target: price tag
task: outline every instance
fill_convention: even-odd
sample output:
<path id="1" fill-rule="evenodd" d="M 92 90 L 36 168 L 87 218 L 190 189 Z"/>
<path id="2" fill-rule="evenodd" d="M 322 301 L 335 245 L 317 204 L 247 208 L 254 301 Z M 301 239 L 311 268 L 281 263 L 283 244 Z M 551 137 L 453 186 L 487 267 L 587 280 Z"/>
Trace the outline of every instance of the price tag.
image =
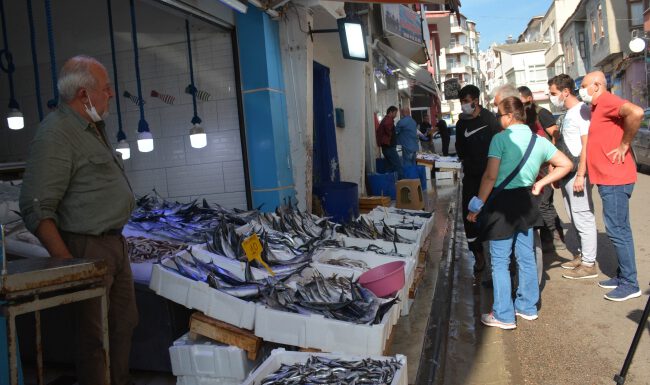
<path id="1" fill-rule="evenodd" d="M 261 255 L 263 250 L 262 245 L 258 236 L 255 232 L 254 234 L 248 237 L 242 241 L 242 246 L 249 262 L 254 260 L 258 262 L 263 266 L 264 266 L 271 276 L 275 276 L 275 274 L 266 263 L 262 260 Z"/>

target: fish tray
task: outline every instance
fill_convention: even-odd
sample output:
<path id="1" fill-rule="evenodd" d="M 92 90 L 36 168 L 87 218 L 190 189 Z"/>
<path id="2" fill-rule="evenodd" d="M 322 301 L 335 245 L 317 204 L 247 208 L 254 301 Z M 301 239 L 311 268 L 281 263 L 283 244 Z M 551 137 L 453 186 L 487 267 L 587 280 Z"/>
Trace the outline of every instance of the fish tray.
<path id="1" fill-rule="evenodd" d="M 207 377 L 240 384 L 250 373 L 257 362 L 248 360 L 246 351 L 238 347 L 225 345 L 204 337 L 199 337 L 193 340 L 187 333 L 174 342 L 169 349 L 172 371 L 175 376 L 190 376 Z"/>
<path id="2" fill-rule="evenodd" d="M 422 246 L 425 237 L 422 230 L 414 230 L 398 229 L 392 228 L 392 230 L 396 230 L 399 236 L 420 247 Z M 381 232 L 383 229 L 383 224 L 379 223 L 379 224 L 375 223 L 376 228 Z"/>
<path id="3" fill-rule="evenodd" d="M 253 330 L 255 321 L 256 303 L 240 299 L 212 288 L 206 282 L 199 282 L 182 276 L 156 263 L 153 267 L 151 281 L 149 287 L 159 295 L 190 309 L 196 309 L 213 318 L 243 329 Z"/>
<path id="4" fill-rule="evenodd" d="M 365 248 L 372 244 L 377 246 L 386 252 L 393 252 L 397 251 L 398 254 L 408 258 L 417 258 L 420 248 L 419 244 L 394 243 L 381 240 L 368 239 L 348 237 L 349 236 L 342 236 L 342 242 L 343 246 L 353 246 Z"/>
<path id="5" fill-rule="evenodd" d="M 387 210 L 376 208 L 368 213 L 367 216 L 373 220 L 376 224 L 383 220 L 390 226 L 392 226 L 404 223 L 404 219 L 406 216 L 407 220 L 421 226 L 420 229 L 426 237 L 432 230 L 434 221 L 433 220 L 434 217 L 432 213 L 431 218 L 426 218 L 415 216 L 410 216 L 401 214 L 397 214 L 387 209 Z"/>
<path id="6" fill-rule="evenodd" d="M 248 378 L 242 385 L 260 385 L 265 377 L 273 373 L 280 368 L 282 364 L 289 365 L 299 363 L 304 363 L 312 356 L 317 356 L 332 359 L 339 359 L 353 361 L 370 358 L 375 359 L 390 360 L 392 357 L 381 356 L 380 354 L 368 356 L 364 355 L 361 356 L 355 355 L 299 352 L 290 352 L 283 349 L 274 349 L 271 354 Z M 390 385 L 408 385 L 408 381 L 407 358 L 403 355 L 398 354 L 395 357 L 403 366 L 397 371 Z"/>
<path id="7" fill-rule="evenodd" d="M 241 384 L 241 380 L 235 380 L 227 378 L 201 377 L 203 376 L 178 376 L 176 384 L 179 385 L 237 385 Z"/>
<path id="8" fill-rule="evenodd" d="M 385 210 L 390 214 L 397 215 L 401 217 L 405 215 L 409 217 L 409 213 L 413 213 L 413 215 L 410 215 L 411 218 L 416 218 L 419 220 L 426 221 L 427 226 L 424 230 L 425 234 L 429 234 L 433 229 L 434 226 L 435 212 L 425 211 L 420 210 L 400 209 L 394 207 L 390 207 Z M 415 214 L 422 214 L 427 212 L 431 216 L 428 218 L 421 217 Z M 383 209 L 381 212 L 383 215 Z"/>
<path id="9" fill-rule="evenodd" d="M 312 266 L 322 272 L 333 269 L 340 271 L 339 275 L 349 276 L 350 272 L 355 272 L 355 280 L 364 270 L 360 268 L 334 265 L 327 264 L 323 262 L 329 259 L 335 259 L 344 257 L 365 262 L 369 268 L 373 268 L 383 264 L 398 261 L 405 261 L 405 286 L 400 290 L 399 297 L 401 300 L 398 305 L 400 309 L 400 313 L 404 315 L 406 300 L 409 294 L 409 290 L 415 278 L 415 262 L 413 259 L 388 256 L 383 255 L 372 252 L 361 252 L 352 250 L 338 249 L 323 249 L 316 252 L 313 258 Z"/>
<path id="10" fill-rule="evenodd" d="M 327 318 L 320 315 L 305 315 L 267 308 L 266 306 L 259 304 L 255 315 L 255 334 L 267 341 L 305 348 L 313 348 L 328 352 L 343 352 L 352 354 L 375 355 L 381 355 L 386 347 L 386 343 L 394 324 L 399 317 L 399 306 L 393 306 L 388 310 L 379 324 L 373 325 L 358 324 Z"/>

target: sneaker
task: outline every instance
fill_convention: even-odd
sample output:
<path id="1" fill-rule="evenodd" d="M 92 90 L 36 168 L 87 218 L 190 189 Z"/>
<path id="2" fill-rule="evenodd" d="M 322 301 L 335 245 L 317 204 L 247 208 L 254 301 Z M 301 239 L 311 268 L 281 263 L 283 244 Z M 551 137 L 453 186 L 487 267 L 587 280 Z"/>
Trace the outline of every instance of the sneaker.
<path id="1" fill-rule="evenodd" d="M 582 254 L 580 253 L 577 255 L 575 255 L 573 260 L 561 264 L 561 267 L 565 269 L 572 270 L 581 265 L 582 261 Z"/>
<path id="2" fill-rule="evenodd" d="M 619 285 L 619 281 L 618 277 L 614 277 L 609 279 L 598 282 L 598 286 L 602 288 L 609 289 L 614 289 L 618 287 Z"/>
<path id="3" fill-rule="evenodd" d="M 502 322 L 496 319 L 493 315 L 493 313 L 489 313 L 487 314 L 482 314 L 481 319 L 481 321 L 484 325 L 493 327 L 497 327 L 505 330 L 509 330 L 517 328 L 515 323 L 508 323 Z"/>
<path id="4" fill-rule="evenodd" d="M 524 319 L 529 321 L 533 321 L 538 319 L 538 315 L 537 314 L 531 315 L 527 315 L 518 311 L 515 311 L 516 316 L 518 316 Z"/>
<path id="5" fill-rule="evenodd" d="M 613 301 L 619 302 L 634 298 L 640 297 L 642 293 L 638 287 L 632 285 L 626 284 L 622 284 L 613 290 L 603 296 L 605 297 L 603 298 Z"/>
<path id="6" fill-rule="evenodd" d="M 595 265 L 589 266 L 584 264 L 580 264 L 580 265 L 564 274 L 563 273 L 563 277 L 569 279 L 583 279 L 596 278 L 598 275 Z"/>

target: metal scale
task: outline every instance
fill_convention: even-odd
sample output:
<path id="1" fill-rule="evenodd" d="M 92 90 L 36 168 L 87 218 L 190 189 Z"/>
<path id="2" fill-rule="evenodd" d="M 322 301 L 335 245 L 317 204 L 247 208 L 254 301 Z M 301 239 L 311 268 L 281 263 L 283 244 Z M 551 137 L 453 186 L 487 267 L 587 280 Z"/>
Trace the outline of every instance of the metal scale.
<path id="1" fill-rule="evenodd" d="M 0 224 L 0 255 L 2 267 L 0 274 L 0 384 L 23 385 L 16 331 L 15 316 L 34 312 L 35 320 L 37 384 L 44 385 L 40 319 L 40 310 L 94 298 L 100 298 L 103 329 L 103 347 L 104 359 L 106 363 L 105 383 L 110 385 L 108 333 L 108 306 L 103 277 L 106 272 L 106 266 L 103 260 L 86 258 L 82 259 L 57 260 L 49 258 L 31 258 L 8 261 L 5 243 L 5 226 Z"/>

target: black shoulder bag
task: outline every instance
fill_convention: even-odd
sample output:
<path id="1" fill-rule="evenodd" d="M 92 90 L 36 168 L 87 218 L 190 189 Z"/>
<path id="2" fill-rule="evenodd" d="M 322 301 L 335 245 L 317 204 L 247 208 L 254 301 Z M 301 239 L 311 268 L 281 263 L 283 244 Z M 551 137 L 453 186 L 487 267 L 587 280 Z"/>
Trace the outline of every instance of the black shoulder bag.
<path id="1" fill-rule="evenodd" d="M 477 218 L 477 224 L 482 231 L 485 222 L 486 208 L 491 201 L 510 183 L 521 170 L 529 158 L 531 154 L 535 144 L 537 134 L 532 133 L 528 146 L 522 158 L 519 163 L 515 168 L 497 187 L 493 189 L 488 198 L 484 204 Z"/>

